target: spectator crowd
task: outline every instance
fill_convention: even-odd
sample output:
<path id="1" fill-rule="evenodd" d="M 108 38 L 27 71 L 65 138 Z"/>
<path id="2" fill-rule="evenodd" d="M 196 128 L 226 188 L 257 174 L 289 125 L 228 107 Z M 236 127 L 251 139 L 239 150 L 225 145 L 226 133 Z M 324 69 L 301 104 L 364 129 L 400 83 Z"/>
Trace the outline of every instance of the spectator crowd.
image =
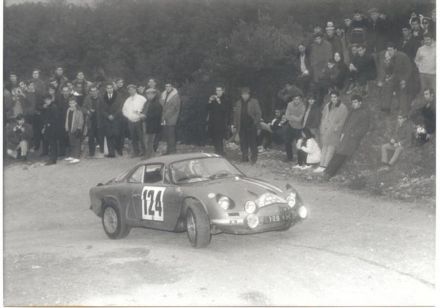
<path id="1" fill-rule="evenodd" d="M 435 11 L 429 18 L 413 12 L 401 29 L 401 36 L 398 40 L 389 33 L 390 21 L 386 15 L 373 8 L 366 13 L 356 12 L 339 23 L 331 21 L 315 26 L 311 38 L 300 43 L 293 55 L 295 64 L 294 77 L 277 93 L 278 101 L 275 107 L 273 121 L 264 122 L 260 104 L 250 87 L 241 87 L 239 100 L 231 102 L 230 91 L 220 84 L 213 91 L 213 95 L 206 98 L 206 127 L 216 153 L 225 156 L 225 141 L 239 143 L 243 162 L 256 163 L 259 153 L 276 144 L 284 146 L 287 160 L 292 162 L 294 168 L 305 170 L 313 168 L 315 173 L 323 173 L 327 179 L 333 177 L 345 162 L 355 154 L 371 125 L 371 112 L 366 100 L 374 93 L 378 96 L 380 109 L 384 116 L 398 119 L 395 131 L 380 148 L 381 170 L 388 170 L 394 166 L 403 152 L 413 144 L 422 144 L 431 140 L 435 131 L 435 82 L 436 78 L 435 43 Z M 131 156 L 146 159 L 156 154 L 160 140 L 166 141 L 166 154 L 176 153 L 176 131 L 182 107 L 179 91 L 171 82 L 166 81 L 163 91 L 159 90 L 158 83 L 153 77 L 144 83 L 126 85 L 123 79 L 89 81 L 81 70 L 72 81 L 66 77 L 63 67 L 57 67 L 48 80 L 43 80 L 39 69 L 34 69 L 29 80 L 10 72 L 4 88 L 5 151 L 8 156 L 25 161 L 31 151 L 47 158 L 46 165 L 55 164 L 61 157 L 72 164 L 79 163 L 83 155 L 82 146 L 86 140 L 88 157 L 114 157 L 123 155 L 126 137 L 131 141 Z"/>

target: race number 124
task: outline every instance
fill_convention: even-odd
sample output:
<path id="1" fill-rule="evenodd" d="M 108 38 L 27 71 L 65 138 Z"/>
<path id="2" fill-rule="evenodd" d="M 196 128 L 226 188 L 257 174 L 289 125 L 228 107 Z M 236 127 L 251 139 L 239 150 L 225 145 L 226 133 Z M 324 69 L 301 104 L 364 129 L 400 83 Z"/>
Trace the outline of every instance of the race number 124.
<path id="1" fill-rule="evenodd" d="M 147 220 L 159 221 L 163 221 L 164 219 L 163 197 L 165 188 L 157 187 L 149 187 L 145 186 L 142 191 L 142 219 Z"/>

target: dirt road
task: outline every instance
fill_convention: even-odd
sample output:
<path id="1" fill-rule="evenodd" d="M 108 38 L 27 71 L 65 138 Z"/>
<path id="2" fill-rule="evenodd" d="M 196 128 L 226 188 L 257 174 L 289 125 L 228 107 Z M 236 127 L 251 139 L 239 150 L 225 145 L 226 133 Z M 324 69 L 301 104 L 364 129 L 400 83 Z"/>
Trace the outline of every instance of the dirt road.
<path id="1" fill-rule="evenodd" d="M 4 289 L 5 305 L 51 305 L 60 304 L 85 305 L 342 305 L 432 305 L 434 301 L 435 213 L 423 204 L 399 203 L 363 197 L 347 192 L 336 191 L 328 185 L 296 185 L 310 209 L 309 219 L 286 232 L 275 232 L 249 236 L 216 235 L 208 248 L 197 250 L 190 247 L 185 233 L 179 234 L 140 229 L 134 229 L 126 239 L 114 241 L 107 238 L 102 229 L 100 220 L 89 210 L 88 189 L 99 182 L 110 178 L 133 164 L 135 159 L 85 160 L 76 166 L 63 163 L 46 167 L 35 165 L 25 168 L 19 165 L 7 166 L 4 172 Z M 285 183 L 285 179 L 277 177 L 265 169 L 241 165 L 245 172 L 276 183 Z"/>

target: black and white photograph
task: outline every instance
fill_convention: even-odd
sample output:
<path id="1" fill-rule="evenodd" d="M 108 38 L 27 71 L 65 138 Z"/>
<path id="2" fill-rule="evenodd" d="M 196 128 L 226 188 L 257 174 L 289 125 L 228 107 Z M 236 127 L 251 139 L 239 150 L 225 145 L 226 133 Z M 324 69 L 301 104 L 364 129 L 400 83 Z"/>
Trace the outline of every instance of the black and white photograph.
<path id="1" fill-rule="evenodd" d="M 436 0 L 3 0 L 2 59 L 2 252 L 3 272 L 2 305 L 6 307 L 38 306 L 259 307 L 433 307 L 440 304 L 436 282 L 440 276 L 436 242 L 436 108 Z"/>

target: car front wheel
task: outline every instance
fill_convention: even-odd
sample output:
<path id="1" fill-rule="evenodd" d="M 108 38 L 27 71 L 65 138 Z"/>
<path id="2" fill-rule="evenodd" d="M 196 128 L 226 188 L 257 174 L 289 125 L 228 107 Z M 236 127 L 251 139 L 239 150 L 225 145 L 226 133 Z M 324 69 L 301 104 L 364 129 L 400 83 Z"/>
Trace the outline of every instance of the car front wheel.
<path id="1" fill-rule="evenodd" d="M 211 235 L 210 224 L 209 219 L 205 211 L 201 205 L 195 202 L 191 202 L 188 206 L 186 214 L 186 226 L 188 238 L 192 246 L 196 248 L 200 248 L 205 247 L 209 244 L 211 239 Z"/>
<path id="2" fill-rule="evenodd" d="M 102 219 L 102 224 L 105 232 L 109 238 L 114 239 L 120 239 L 125 237 L 130 233 L 130 229 L 122 219 L 120 212 L 117 206 L 112 203 L 104 205 Z"/>

